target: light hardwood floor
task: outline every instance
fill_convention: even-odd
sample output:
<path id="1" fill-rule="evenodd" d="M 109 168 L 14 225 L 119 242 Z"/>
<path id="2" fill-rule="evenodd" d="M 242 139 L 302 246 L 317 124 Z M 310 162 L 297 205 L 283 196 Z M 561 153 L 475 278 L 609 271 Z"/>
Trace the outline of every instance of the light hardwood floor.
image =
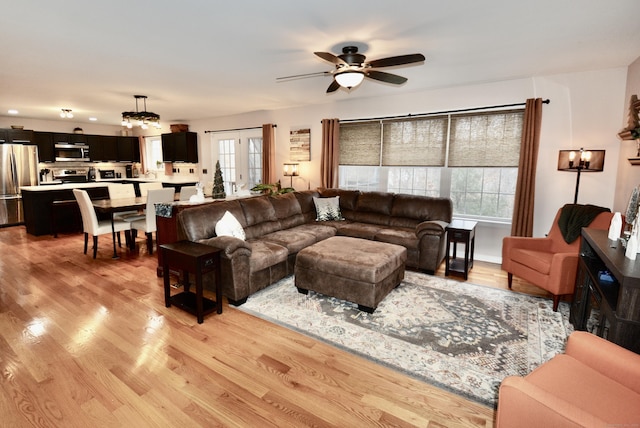
<path id="1" fill-rule="evenodd" d="M 240 427 L 323 426 L 358 427 L 362 426 L 493 427 L 494 410 L 469 401 L 294 332 L 256 318 L 225 305 L 223 315 L 209 315 L 200 326 L 192 316 L 176 308 L 164 307 L 161 278 L 156 277 L 156 256 L 149 256 L 141 238 L 134 253 L 121 248 L 121 259 L 113 261 L 110 236 L 100 236 L 97 260 L 82 253 L 82 234 L 36 237 L 26 234 L 24 227 L 0 228 L 0 364 L 1 374 L 0 427 L 149 427 L 236 426 Z M 506 288 L 506 276 L 496 264 L 476 262 L 468 282 Z M 545 296 L 542 291 L 516 279 L 513 289 Z"/>

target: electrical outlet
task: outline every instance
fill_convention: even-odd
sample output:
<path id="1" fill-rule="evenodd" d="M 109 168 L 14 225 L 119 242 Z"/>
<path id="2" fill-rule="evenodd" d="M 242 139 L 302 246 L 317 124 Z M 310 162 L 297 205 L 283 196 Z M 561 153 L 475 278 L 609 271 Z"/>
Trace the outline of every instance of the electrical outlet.
<path id="1" fill-rule="evenodd" d="M 202 170 L 203 174 L 207 174 L 208 172 L 208 171 L 206 168 Z"/>

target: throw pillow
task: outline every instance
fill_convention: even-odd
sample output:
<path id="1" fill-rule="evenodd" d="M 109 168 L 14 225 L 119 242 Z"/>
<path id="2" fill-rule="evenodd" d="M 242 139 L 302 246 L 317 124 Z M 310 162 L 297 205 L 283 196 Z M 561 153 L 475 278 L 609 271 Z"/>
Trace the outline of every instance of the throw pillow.
<path id="1" fill-rule="evenodd" d="M 231 236 L 240 239 L 245 240 L 246 236 L 242 226 L 232 213 L 226 211 L 222 218 L 217 222 L 215 228 L 215 232 L 217 236 Z"/>
<path id="2" fill-rule="evenodd" d="M 317 216 L 316 221 L 344 220 L 341 214 L 339 203 L 339 196 L 334 196 L 336 197 L 322 198 L 313 197 L 314 203 L 316 210 Z"/>

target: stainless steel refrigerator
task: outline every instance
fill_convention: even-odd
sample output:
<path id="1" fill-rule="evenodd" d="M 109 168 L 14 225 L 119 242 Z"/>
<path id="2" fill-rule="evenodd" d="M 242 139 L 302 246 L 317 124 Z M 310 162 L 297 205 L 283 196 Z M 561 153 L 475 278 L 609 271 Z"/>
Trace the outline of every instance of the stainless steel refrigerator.
<path id="1" fill-rule="evenodd" d="M 37 146 L 33 145 L 11 144 L 0 144 L 0 226 L 4 226 L 18 224 L 22 223 L 24 220 L 20 190 L 20 186 L 31 186 L 38 185 L 38 159 Z"/>

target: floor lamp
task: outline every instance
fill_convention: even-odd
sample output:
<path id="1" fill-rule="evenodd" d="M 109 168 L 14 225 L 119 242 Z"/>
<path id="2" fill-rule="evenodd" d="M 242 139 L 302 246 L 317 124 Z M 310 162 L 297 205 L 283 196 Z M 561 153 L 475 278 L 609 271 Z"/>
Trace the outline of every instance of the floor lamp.
<path id="1" fill-rule="evenodd" d="M 603 171 L 605 154 L 605 150 L 586 150 L 581 148 L 578 150 L 559 150 L 558 167 L 558 171 L 571 171 L 577 173 L 574 200 L 573 204 L 577 204 L 581 172 L 599 172 Z"/>

